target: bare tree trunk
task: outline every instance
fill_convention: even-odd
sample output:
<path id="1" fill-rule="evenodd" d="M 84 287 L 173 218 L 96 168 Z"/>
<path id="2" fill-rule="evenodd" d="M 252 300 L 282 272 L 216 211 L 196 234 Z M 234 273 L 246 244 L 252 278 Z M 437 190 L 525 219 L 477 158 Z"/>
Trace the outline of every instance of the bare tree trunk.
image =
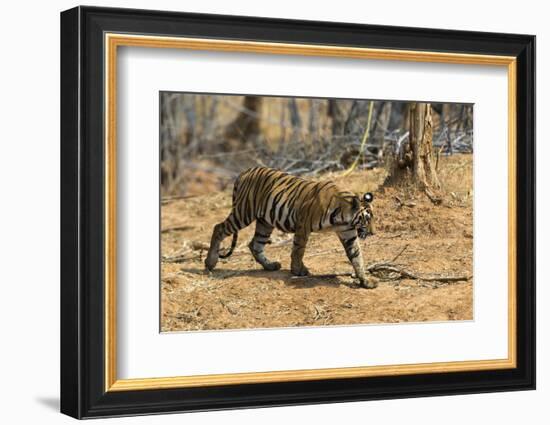
<path id="1" fill-rule="evenodd" d="M 413 179 L 421 184 L 421 187 L 439 190 L 441 186 L 435 168 L 433 159 L 434 159 L 432 142 L 433 134 L 432 117 L 430 104 L 418 103 L 411 105 L 410 124 L 410 143 L 413 153 Z"/>
<path id="2" fill-rule="evenodd" d="M 255 140 L 260 134 L 260 124 L 259 126 L 262 101 L 262 96 L 245 96 L 241 110 L 235 119 L 227 127 L 225 134 L 226 144 L 225 148 L 231 149 L 231 145 L 240 142 L 241 145 Z"/>
<path id="3" fill-rule="evenodd" d="M 287 143 L 287 119 L 286 115 L 287 111 L 283 99 L 280 102 L 280 115 L 279 119 L 281 132 L 281 136 L 279 141 L 278 152 L 279 155 L 286 151 Z"/>
<path id="4" fill-rule="evenodd" d="M 433 129 L 431 107 L 429 103 L 411 103 L 410 107 L 409 128 L 409 142 L 402 145 L 402 150 L 398 152 L 394 161 L 390 175 L 385 183 L 389 184 L 400 183 L 410 184 L 421 190 L 435 203 L 440 203 L 441 199 L 440 195 L 441 185 L 437 175 L 432 147 Z"/>
<path id="5" fill-rule="evenodd" d="M 317 137 L 317 133 L 319 132 L 319 99 L 310 99 L 309 102 L 308 130 L 311 137 Z"/>
<path id="6" fill-rule="evenodd" d="M 328 113 L 332 120 L 332 132 L 333 136 L 340 136 L 344 135 L 347 118 L 348 115 L 344 109 L 344 105 L 342 101 L 333 99 L 329 99 L 329 108 Z"/>
<path id="7" fill-rule="evenodd" d="M 298 109 L 297 103 L 295 98 L 289 98 L 288 101 L 288 106 L 290 114 L 290 121 L 292 129 L 292 142 L 297 142 L 301 134 L 301 130 L 302 122 Z"/>
<path id="8" fill-rule="evenodd" d="M 161 147 L 160 151 L 161 163 L 161 190 L 165 193 L 170 193 L 176 184 L 180 173 L 179 167 L 182 156 L 183 147 L 191 143 L 194 133 L 194 123 L 187 120 L 188 122 L 182 119 L 184 113 L 187 113 L 188 106 L 183 99 L 171 93 L 162 93 L 161 98 Z M 194 98 L 190 98 L 191 106 L 194 107 Z"/>
<path id="9" fill-rule="evenodd" d="M 405 132 L 409 131 L 410 127 L 411 107 L 411 103 L 406 103 L 403 107 L 403 119 L 401 128 L 402 130 L 402 134 L 406 133 Z"/>
<path id="10" fill-rule="evenodd" d="M 381 102 L 382 105 L 376 118 L 376 124 L 373 130 L 374 130 L 373 141 L 381 146 L 383 145 L 385 135 L 388 130 L 389 126 L 390 119 L 392 107 L 392 102 Z"/>

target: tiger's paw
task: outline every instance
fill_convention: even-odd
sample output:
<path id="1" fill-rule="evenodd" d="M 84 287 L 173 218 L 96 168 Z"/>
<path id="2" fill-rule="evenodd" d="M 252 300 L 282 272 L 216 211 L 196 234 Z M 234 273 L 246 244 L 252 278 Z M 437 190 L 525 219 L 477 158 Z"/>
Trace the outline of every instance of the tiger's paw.
<path id="1" fill-rule="evenodd" d="M 363 288 L 369 289 L 373 289 L 377 287 L 378 287 L 378 283 L 376 281 L 372 280 L 368 280 L 365 278 L 359 278 L 358 281 L 359 286 Z"/>
<path id="2" fill-rule="evenodd" d="M 278 262 L 270 262 L 263 265 L 263 266 L 266 271 L 276 271 L 280 269 L 281 268 L 281 264 Z"/>
<path id="3" fill-rule="evenodd" d="M 295 276 L 309 276 L 310 274 L 309 270 L 303 265 L 300 267 L 291 267 L 291 273 Z"/>
<path id="4" fill-rule="evenodd" d="M 208 272 L 211 272 L 215 267 L 217 263 L 218 259 L 214 257 L 215 258 L 211 258 L 209 255 L 205 260 L 205 267 Z"/>

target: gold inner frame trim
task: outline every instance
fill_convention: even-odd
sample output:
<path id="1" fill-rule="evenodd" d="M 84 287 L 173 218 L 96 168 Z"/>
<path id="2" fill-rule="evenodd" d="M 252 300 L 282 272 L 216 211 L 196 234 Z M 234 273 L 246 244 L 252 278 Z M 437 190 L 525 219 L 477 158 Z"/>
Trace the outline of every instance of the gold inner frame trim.
<path id="1" fill-rule="evenodd" d="M 421 373 L 438 373 L 491 370 L 515 368 L 517 363 L 516 348 L 516 252 L 516 150 L 517 146 L 516 135 L 516 57 L 384 49 L 243 41 L 153 36 L 105 33 L 105 47 L 105 245 L 105 391 L 125 391 L 279 382 L 365 377 L 407 375 Z M 507 68 L 508 76 L 508 277 L 508 358 L 502 359 L 353 367 L 242 373 L 183 376 L 160 378 L 117 379 L 116 324 L 116 198 L 116 163 L 117 49 L 122 46 L 197 50 L 330 57 L 399 61 L 502 66 Z"/>

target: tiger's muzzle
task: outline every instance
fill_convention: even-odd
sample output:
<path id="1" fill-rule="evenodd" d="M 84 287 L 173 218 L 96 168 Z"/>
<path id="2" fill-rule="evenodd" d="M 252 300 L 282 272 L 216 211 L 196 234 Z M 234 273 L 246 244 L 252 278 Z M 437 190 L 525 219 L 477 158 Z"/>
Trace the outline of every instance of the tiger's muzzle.
<path id="1" fill-rule="evenodd" d="M 357 228 L 357 233 L 359 238 L 361 239 L 365 239 L 369 236 L 375 235 L 374 234 L 373 226 L 369 224 L 368 226 L 361 226 Z"/>
<path id="2" fill-rule="evenodd" d="M 364 209 L 361 213 L 359 222 L 356 228 L 359 239 L 364 239 L 368 236 L 374 235 L 373 217 L 371 211 Z"/>

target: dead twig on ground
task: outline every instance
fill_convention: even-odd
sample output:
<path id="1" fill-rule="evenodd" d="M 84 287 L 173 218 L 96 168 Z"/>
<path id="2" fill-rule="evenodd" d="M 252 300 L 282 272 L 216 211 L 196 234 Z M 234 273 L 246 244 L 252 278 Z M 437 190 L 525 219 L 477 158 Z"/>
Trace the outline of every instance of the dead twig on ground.
<path id="1" fill-rule="evenodd" d="M 230 314 L 235 315 L 238 313 L 238 310 L 231 306 L 223 300 L 220 300 L 221 305 L 227 310 Z"/>
<path id="2" fill-rule="evenodd" d="M 350 272 L 342 272 L 340 273 L 321 274 L 315 275 L 297 276 L 293 276 L 292 275 L 291 280 L 309 279 L 329 279 L 339 277 L 351 277 L 354 275 Z"/>
<path id="3" fill-rule="evenodd" d="M 315 321 L 322 317 L 323 317 L 324 311 L 322 313 L 318 306 L 316 305 L 314 305 L 315 314 L 313 320 Z"/>
<path id="4" fill-rule="evenodd" d="M 169 257 L 163 257 L 162 259 L 162 263 L 181 263 L 189 261 L 193 261 L 197 260 L 202 261 L 203 256 L 202 253 L 202 249 L 198 255 L 184 255 Z M 247 253 L 243 250 L 241 251 L 234 251 L 232 255 L 232 257 L 243 255 Z"/>
<path id="5" fill-rule="evenodd" d="M 178 320 L 182 320 L 187 323 L 194 322 L 198 321 L 200 313 L 203 307 L 201 306 L 190 312 L 181 312 L 174 317 Z"/>
<path id="6" fill-rule="evenodd" d="M 176 226 L 173 226 L 161 229 L 161 233 L 167 233 L 177 231 L 182 231 L 189 230 L 193 228 L 192 226 L 184 225 L 180 225 Z"/>
<path id="7" fill-rule="evenodd" d="M 305 257 L 310 258 L 312 257 L 324 255 L 334 253 L 338 251 L 338 249 L 330 249 L 332 250 L 328 250 L 311 253 L 305 255 Z"/>
<path id="8" fill-rule="evenodd" d="M 392 262 L 394 262 L 402 255 L 404 251 L 408 248 L 409 244 L 406 244 L 402 249 L 392 260 Z"/>
<path id="9" fill-rule="evenodd" d="M 163 205 L 165 205 L 175 201 L 188 199 L 200 196 L 198 195 L 185 195 L 183 196 L 171 196 L 162 198 L 161 203 Z"/>
<path id="10" fill-rule="evenodd" d="M 322 306 L 319 306 L 315 304 L 313 304 L 314 314 L 313 321 L 315 321 L 322 320 L 325 325 L 331 322 L 332 318 L 332 316 L 329 310 L 327 310 L 326 306 L 320 305 Z"/>
<path id="11" fill-rule="evenodd" d="M 393 239 L 398 238 L 404 235 L 404 234 L 405 233 L 401 232 L 393 235 L 386 236 L 382 236 L 382 239 Z"/>
<path id="12" fill-rule="evenodd" d="M 398 204 L 397 209 L 401 209 L 404 206 L 411 208 L 415 207 L 416 205 L 416 203 L 411 201 L 406 201 L 400 200 L 402 199 L 397 196 L 394 196 L 395 201 L 396 200 Z"/>

